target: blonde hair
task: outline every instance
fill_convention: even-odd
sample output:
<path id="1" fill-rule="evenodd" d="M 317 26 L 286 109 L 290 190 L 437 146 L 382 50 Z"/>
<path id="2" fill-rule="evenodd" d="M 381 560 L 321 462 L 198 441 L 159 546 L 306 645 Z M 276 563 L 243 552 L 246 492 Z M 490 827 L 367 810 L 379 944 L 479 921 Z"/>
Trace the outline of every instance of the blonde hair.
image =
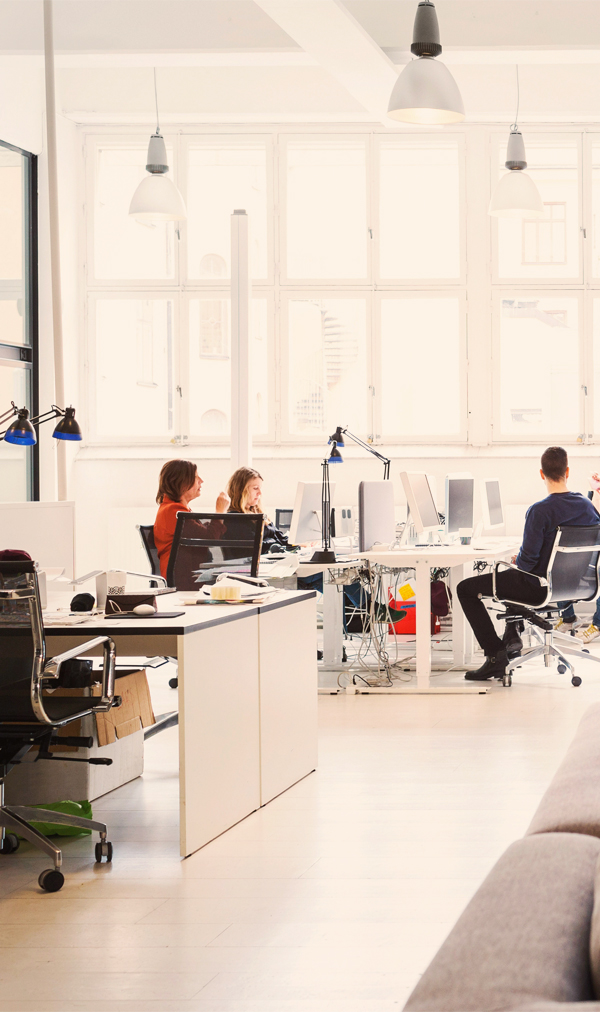
<path id="1" fill-rule="evenodd" d="M 256 479 L 263 480 L 259 472 L 251 468 L 243 466 L 236 470 L 229 480 L 227 488 L 227 494 L 231 501 L 228 511 L 242 513 L 253 513 L 260 514 L 263 512 L 260 500 L 257 505 L 251 507 L 247 506 L 248 493 L 247 491 L 249 483 Z"/>

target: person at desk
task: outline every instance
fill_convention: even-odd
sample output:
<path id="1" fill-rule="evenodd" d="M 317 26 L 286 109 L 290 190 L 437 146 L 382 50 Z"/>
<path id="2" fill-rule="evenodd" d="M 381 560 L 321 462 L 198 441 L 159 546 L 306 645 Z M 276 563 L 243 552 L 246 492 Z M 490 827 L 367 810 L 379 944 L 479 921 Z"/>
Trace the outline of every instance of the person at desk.
<path id="1" fill-rule="evenodd" d="M 542 454 L 540 475 L 548 491 L 546 498 L 533 504 L 527 512 L 522 544 L 519 552 L 512 560 L 521 571 L 509 570 L 499 572 L 497 578 L 497 591 L 499 599 L 515 598 L 535 607 L 541 603 L 547 592 L 529 574 L 545 576 L 557 529 L 561 524 L 581 526 L 600 523 L 600 516 L 590 500 L 579 493 L 569 492 L 567 485 L 569 473 L 567 452 L 561 447 L 550 447 Z M 482 599 L 493 596 L 492 573 L 463 580 L 456 589 L 462 608 L 485 655 L 485 662 L 478 670 L 464 674 L 467 680 L 483 680 L 503 676 L 509 657 L 519 654 L 522 644 L 515 623 L 508 623 L 502 641 L 498 636 Z"/>
<path id="2" fill-rule="evenodd" d="M 156 501 L 159 505 L 154 525 L 154 538 L 159 557 L 161 575 L 166 578 L 168 565 L 179 512 L 192 512 L 188 504 L 200 496 L 203 481 L 198 474 L 196 464 L 187 460 L 175 459 L 164 464 L 160 473 Z M 225 513 L 229 500 L 225 493 L 221 492 L 216 500 L 216 513 Z"/>
<path id="3" fill-rule="evenodd" d="M 249 467 L 243 466 L 236 470 L 229 480 L 227 487 L 228 505 L 226 512 L 263 514 L 261 502 L 263 480 L 259 472 Z M 288 535 L 277 527 L 265 516 L 261 553 L 265 554 L 271 551 L 277 545 L 282 554 L 288 548 Z"/>

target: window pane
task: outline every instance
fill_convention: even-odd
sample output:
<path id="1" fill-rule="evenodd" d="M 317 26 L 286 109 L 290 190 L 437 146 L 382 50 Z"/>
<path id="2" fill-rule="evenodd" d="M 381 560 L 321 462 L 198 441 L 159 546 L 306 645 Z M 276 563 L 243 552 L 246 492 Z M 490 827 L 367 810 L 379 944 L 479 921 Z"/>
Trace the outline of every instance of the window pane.
<path id="1" fill-rule="evenodd" d="M 359 433 L 367 432 L 367 402 L 368 380 L 366 344 L 366 302 L 362 299 L 315 299 L 290 300 L 289 307 L 289 428 L 291 434 L 330 434 L 340 423 Z"/>
<path id="2" fill-rule="evenodd" d="M 381 305 L 382 385 L 382 424 L 384 438 L 392 436 L 458 435 L 461 428 L 460 355 L 460 331 L 459 300 L 455 298 L 383 299 Z M 410 381 L 399 383 L 399 375 L 410 377 Z"/>
<path id="3" fill-rule="evenodd" d="M 576 140 L 557 139 L 556 144 L 534 140 L 529 135 L 526 140 L 527 171 L 537 186 L 545 206 L 545 219 L 520 219 L 498 218 L 498 275 L 504 278 L 573 278 L 579 276 L 579 158 Z M 503 140 L 500 145 L 498 178 L 505 174 L 506 145 Z"/>
<path id="4" fill-rule="evenodd" d="M 196 279 L 230 278 L 231 216 L 235 209 L 245 209 L 249 217 L 249 260 L 251 278 L 262 279 L 267 278 L 267 194 L 266 153 L 264 144 L 249 145 L 221 142 L 210 145 L 190 148 L 188 174 L 187 232 L 188 238 L 188 277 Z"/>
<path id="5" fill-rule="evenodd" d="M 292 278 L 323 279 L 364 278 L 367 273 L 366 173 L 364 144 L 360 142 L 336 138 L 329 140 L 292 140 L 287 145 L 287 277 Z"/>
<path id="6" fill-rule="evenodd" d="M 229 437 L 231 422 L 231 392 L 230 299 L 191 299 L 189 310 L 189 379 L 190 401 L 190 431 L 194 436 L 217 437 Z M 250 302 L 250 352 L 251 418 L 253 436 L 269 434 L 269 364 L 267 322 L 267 300 L 256 298 Z"/>
<path id="7" fill-rule="evenodd" d="M 595 278 L 600 277 L 600 142 L 597 142 L 592 145 L 592 220 L 593 224 L 592 243 L 592 273 Z"/>
<path id="8" fill-rule="evenodd" d="M 126 299 L 101 299 L 96 302 L 96 436 L 129 438 L 133 436 L 170 439 L 174 431 L 173 412 L 173 305 L 172 300 Z"/>
<path id="9" fill-rule="evenodd" d="M 21 502 L 30 499 L 30 465 L 32 449 L 8 443 L 0 438 L 0 502 Z M 12 401 L 19 407 L 30 407 L 29 392 L 30 371 L 23 368 L 16 368 L 0 361 L 0 410 L 7 411 Z M 5 428 L 15 419 L 9 418 L 1 427 Z M 17 547 L 8 545 L 4 547 Z"/>
<path id="10" fill-rule="evenodd" d="M 412 279 L 455 278 L 460 277 L 460 200 L 458 146 L 456 141 L 434 145 L 393 139 L 382 141 L 380 152 L 380 277 L 385 278 Z"/>
<path id="11" fill-rule="evenodd" d="M 502 435 L 523 434 L 532 436 L 576 434 L 579 430 L 579 343 L 578 300 L 564 296 L 543 298 L 522 295 L 518 297 L 504 297 L 501 301 L 500 342 L 500 387 L 501 431 Z"/>
<path id="12" fill-rule="evenodd" d="M 23 235 L 24 231 L 23 158 L 19 153 L 0 147 L 0 343 L 22 344 L 26 342 L 24 286 L 24 252 Z"/>
<path id="13" fill-rule="evenodd" d="M 135 190 L 146 174 L 147 144 L 138 146 L 97 148 L 96 160 L 94 222 L 94 274 L 97 279 L 174 279 L 174 222 L 140 223 L 129 217 L 129 207 Z M 173 151 L 167 144 L 168 165 L 173 166 Z"/>

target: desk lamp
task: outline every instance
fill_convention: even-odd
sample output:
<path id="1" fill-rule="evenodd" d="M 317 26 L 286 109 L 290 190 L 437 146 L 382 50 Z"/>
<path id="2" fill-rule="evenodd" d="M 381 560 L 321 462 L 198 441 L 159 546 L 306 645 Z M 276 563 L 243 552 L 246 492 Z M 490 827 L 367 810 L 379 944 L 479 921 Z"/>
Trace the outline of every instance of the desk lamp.
<path id="1" fill-rule="evenodd" d="M 12 401 L 11 408 L 0 416 L 0 424 L 17 415 L 16 419 L 4 430 L 0 434 L 6 442 L 23 446 L 29 446 L 37 444 L 37 438 L 33 424 L 41 424 L 55 418 L 61 418 L 53 430 L 53 437 L 61 440 L 80 441 L 82 437 L 81 430 L 75 418 L 75 410 L 72 406 L 64 409 L 54 405 L 47 411 L 30 419 L 28 409 L 24 407 L 19 409 Z"/>
<path id="2" fill-rule="evenodd" d="M 336 560 L 335 554 L 331 549 L 331 513 L 329 471 L 329 463 L 343 463 L 343 459 L 337 447 L 336 439 L 331 438 L 328 442 L 333 444 L 329 456 L 322 460 L 323 477 L 322 482 L 322 537 L 323 549 L 315 552 L 310 561 L 314 563 L 325 564 L 335 564 Z"/>
<path id="3" fill-rule="evenodd" d="M 332 458 L 335 454 L 337 459 L 342 462 L 341 456 L 337 450 L 337 447 L 344 446 L 344 436 L 347 436 L 363 448 L 367 450 L 371 453 L 384 464 L 384 480 L 389 480 L 391 460 L 387 458 L 374 449 L 371 445 L 365 442 L 345 428 L 338 426 L 328 442 L 333 445 L 330 462 L 333 462 Z"/>

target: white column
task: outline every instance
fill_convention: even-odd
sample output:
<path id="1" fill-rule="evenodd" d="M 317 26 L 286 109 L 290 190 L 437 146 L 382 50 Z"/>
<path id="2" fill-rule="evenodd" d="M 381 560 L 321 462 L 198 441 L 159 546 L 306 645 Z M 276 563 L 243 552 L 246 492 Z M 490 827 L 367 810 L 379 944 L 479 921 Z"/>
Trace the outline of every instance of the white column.
<path id="1" fill-rule="evenodd" d="M 252 444 L 250 416 L 249 309 L 250 291 L 248 249 L 248 217 L 245 210 L 235 210 L 231 217 L 231 460 L 233 469 L 252 463 Z"/>
<path id="2" fill-rule="evenodd" d="M 48 165 L 50 257 L 54 354 L 54 385 L 56 402 L 61 409 L 65 407 L 61 287 L 57 155 L 53 27 L 53 9 L 52 0 L 44 0 L 44 43 L 45 65 L 46 123 Z M 66 443 L 62 440 L 57 440 L 57 485 L 58 499 L 63 501 L 67 499 Z"/>

